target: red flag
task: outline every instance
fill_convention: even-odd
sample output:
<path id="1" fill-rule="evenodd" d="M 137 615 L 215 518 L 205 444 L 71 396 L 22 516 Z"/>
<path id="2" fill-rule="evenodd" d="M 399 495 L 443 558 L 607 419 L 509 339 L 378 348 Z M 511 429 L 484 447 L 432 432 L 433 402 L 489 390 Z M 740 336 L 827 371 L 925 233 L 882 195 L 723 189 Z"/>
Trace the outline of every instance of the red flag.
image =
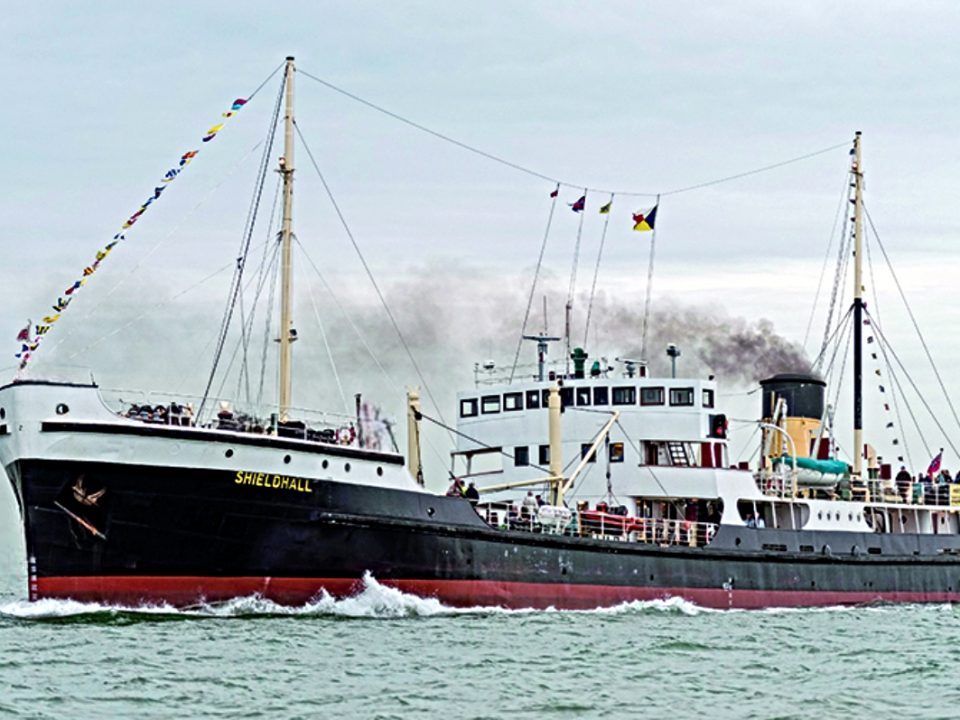
<path id="1" fill-rule="evenodd" d="M 583 195 L 574 203 L 570 205 L 572 211 L 577 212 L 582 212 L 585 207 L 586 195 Z"/>
<path id="2" fill-rule="evenodd" d="M 550 194 L 551 199 L 552 198 L 556 198 L 558 196 L 559 192 L 559 184 Z"/>
<path id="3" fill-rule="evenodd" d="M 28 320 L 26 326 L 18 333 L 17 337 L 17 341 L 24 341 L 29 340 L 30 336 L 30 330 L 32 326 L 32 320 Z"/>
<path id="4" fill-rule="evenodd" d="M 927 470 L 927 475 L 932 478 L 940 471 L 942 459 L 943 450 L 941 449 L 939 453 L 934 457 L 929 466 Z"/>

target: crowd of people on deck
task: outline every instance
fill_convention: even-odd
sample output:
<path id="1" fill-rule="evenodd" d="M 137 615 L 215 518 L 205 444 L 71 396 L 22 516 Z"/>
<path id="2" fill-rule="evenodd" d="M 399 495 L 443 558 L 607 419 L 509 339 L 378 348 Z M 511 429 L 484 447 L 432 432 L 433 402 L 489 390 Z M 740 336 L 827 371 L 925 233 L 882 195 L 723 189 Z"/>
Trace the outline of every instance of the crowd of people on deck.
<path id="1" fill-rule="evenodd" d="M 894 480 L 898 496 L 906 503 L 917 503 L 939 505 L 949 505 L 950 485 L 960 484 L 960 478 L 951 474 L 949 470 L 937 467 L 934 472 L 919 473 L 915 478 L 905 466 L 901 467 Z"/>

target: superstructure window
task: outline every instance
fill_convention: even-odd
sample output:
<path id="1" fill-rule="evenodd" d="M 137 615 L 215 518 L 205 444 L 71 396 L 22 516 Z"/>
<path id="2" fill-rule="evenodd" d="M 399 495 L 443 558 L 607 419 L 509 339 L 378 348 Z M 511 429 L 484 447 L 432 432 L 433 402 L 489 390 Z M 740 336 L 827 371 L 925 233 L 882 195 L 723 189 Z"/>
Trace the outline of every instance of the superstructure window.
<path id="1" fill-rule="evenodd" d="M 636 404 L 636 387 L 614 387 L 612 390 L 612 405 L 632 405 Z"/>
<path id="2" fill-rule="evenodd" d="M 620 442 L 613 442 L 615 443 L 610 443 L 608 452 L 609 456 L 609 461 L 612 463 L 622 463 L 624 460 L 624 443 Z"/>
<path id="3" fill-rule="evenodd" d="M 503 411 L 514 411 L 523 410 L 523 394 L 520 392 L 515 392 L 513 393 L 506 393 L 503 397 Z"/>
<path id="4" fill-rule="evenodd" d="M 710 389 L 702 389 L 702 406 L 705 408 L 714 408 L 714 390 Z"/>
<path id="5" fill-rule="evenodd" d="M 481 399 L 481 412 L 484 414 L 500 413 L 501 401 L 499 395 L 493 395 L 491 396 L 483 396 Z"/>
<path id="6" fill-rule="evenodd" d="M 609 395 L 607 387 L 603 386 L 604 387 L 597 387 L 593 388 L 593 405 L 607 405 L 609 402 Z"/>
<path id="7" fill-rule="evenodd" d="M 548 465 L 550 461 L 550 449 L 549 445 L 540 445 L 539 448 L 538 459 L 540 465 Z"/>
<path id="8" fill-rule="evenodd" d="M 519 446 L 514 448 L 514 465 L 518 467 L 529 466 L 529 446 Z"/>
<path id="9" fill-rule="evenodd" d="M 663 405 L 665 401 L 665 391 L 663 387 L 642 387 L 640 398 L 641 405 L 650 406 Z"/>
<path id="10" fill-rule="evenodd" d="M 694 403 L 694 393 L 693 388 L 670 388 L 670 406 L 692 406 Z"/>
<path id="11" fill-rule="evenodd" d="M 564 408 L 568 407 L 572 405 L 574 400 L 573 393 L 573 388 L 569 387 L 561 387 L 560 390 L 561 407 Z"/>
<path id="12" fill-rule="evenodd" d="M 544 408 L 549 408 L 549 403 L 550 389 L 549 388 L 541 390 L 541 406 Z"/>
<path id="13" fill-rule="evenodd" d="M 526 405 L 527 409 L 537 409 L 541 407 L 540 400 L 540 391 L 536 390 L 530 390 L 526 392 Z"/>
<path id="14" fill-rule="evenodd" d="M 460 405 L 460 415 L 462 418 L 473 417 L 478 414 L 478 401 L 474 398 L 469 399 L 462 399 Z"/>
<path id="15" fill-rule="evenodd" d="M 590 450 L 592 443 L 588 443 L 584 444 L 581 444 L 581 458 L 586 458 Z M 590 456 L 587 462 L 596 462 L 596 452 Z"/>
<path id="16" fill-rule="evenodd" d="M 578 387 L 576 390 L 576 406 L 585 406 L 591 404 L 591 388 L 587 387 Z"/>

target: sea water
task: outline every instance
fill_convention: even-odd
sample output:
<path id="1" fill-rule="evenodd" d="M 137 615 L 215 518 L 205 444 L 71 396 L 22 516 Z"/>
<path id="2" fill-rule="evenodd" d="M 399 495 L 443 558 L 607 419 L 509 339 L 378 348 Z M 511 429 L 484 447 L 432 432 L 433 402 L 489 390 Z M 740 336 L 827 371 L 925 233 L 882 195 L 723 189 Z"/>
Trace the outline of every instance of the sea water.
<path id="1" fill-rule="evenodd" d="M 304 607 L 283 607 L 253 596 L 220 605 L 179 610 L 168 607 L 128 608 L 64 601 L 25 602 L 20 578 L 7 576 L 0 591 L 0 716 L 47 718 L 168 718 L 172 717 L 279 718 L 806 718 L 908 717 L 951 718 L 960 715 L 960 610 L 949 606 L 888 606 L 807 610 L 711 611 L 677 599 L 628 603 L 612 609 L 570 612 L 455 609 L 382 586 L 369 576 L 357 596 L 338 600 L 323 595 Z"/>

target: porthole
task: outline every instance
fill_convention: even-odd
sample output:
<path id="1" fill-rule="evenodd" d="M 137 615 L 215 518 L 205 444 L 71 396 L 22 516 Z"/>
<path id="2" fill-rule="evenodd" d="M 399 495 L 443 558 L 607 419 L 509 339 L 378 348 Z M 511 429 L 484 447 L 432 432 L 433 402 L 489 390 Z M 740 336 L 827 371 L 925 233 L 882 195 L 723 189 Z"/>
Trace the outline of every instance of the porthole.
<path id="1" fill-rule="evenodd" d="M 740 546 L 741 544 L 741 538 L 737 537 L 736 539 L 735 537 L 735 544 L 736 546 Z"/>
<path id="2" fill-rule="evenodd" d="M 818 511 L 818 520 L 822 520 L 823 518 L 823 514 L 821 510 L 819 513 Z"/>
<path id="3" fill-rule="evenodd" d="M 0 420 L 6 419 L 5 418 L 6 414 L 4 408 L 0 407 Z"/>
<path id="4" fill-rule="evenodd" d="M 431 517 L 435 514 L 435 509 L 432 507 L 428 507 L 426 511 L 428 516 Z M 505 549 L 505 553 L 507 552 Z"/>
<path id="5" fill-rule="evenodd" d="M 856 517 L 858 523 L 859 522 L 862 520 L 862 517 L 860 513 L 858 513 Z"/>
<path id="6" fill-rule="evenodd" d="M 225 452 L 225 458 L 229 458 L 233 457 L 234 453 L 233 449 L 227 449 Z"/>
<path id="7" fill-rule="evenodd" d="M 383 468 L 379 466 L 378 466 L 376 471 L 378 476 L 382 476 L 383 474 Z"/>
<path id="8" fill-rule="evenodd" d="M 848 520 L 851 521 L 853 520 L 853 515 L 852 513 L 848 513 Z"/>
<path id="9" fill-rule="evenodd" d="M 654 577 L 655 577 L 652 573 L 649 577 L 649 579 L 651 582 L 654 581 Z"/>
<path id="10" fill-rule="evenodd" d="M 344 466 L 345 472 L 350 472 L 351 468 L 351 466 L 349 462 L 346 462 Z"/>
<path id="11" fill-rule="evenodd" d="M 329 461 L 325 459 L 322 462 L 322 467 L 323 469 L 327 469 L 329 466 Z"/>
<path id="12" fill-rule="evenodd" d="M 64 415 L 69 412 L 69 408 L 65 403 L 61 403 L 56 406 L 55 410 L 57 415 Z"/>
<path id="13" fill-rule="evenodd" d="M 292 459 L 290 455 L 288 454 L 284 456 L 283 461 L 286 465 L 290 463 Z"/>

